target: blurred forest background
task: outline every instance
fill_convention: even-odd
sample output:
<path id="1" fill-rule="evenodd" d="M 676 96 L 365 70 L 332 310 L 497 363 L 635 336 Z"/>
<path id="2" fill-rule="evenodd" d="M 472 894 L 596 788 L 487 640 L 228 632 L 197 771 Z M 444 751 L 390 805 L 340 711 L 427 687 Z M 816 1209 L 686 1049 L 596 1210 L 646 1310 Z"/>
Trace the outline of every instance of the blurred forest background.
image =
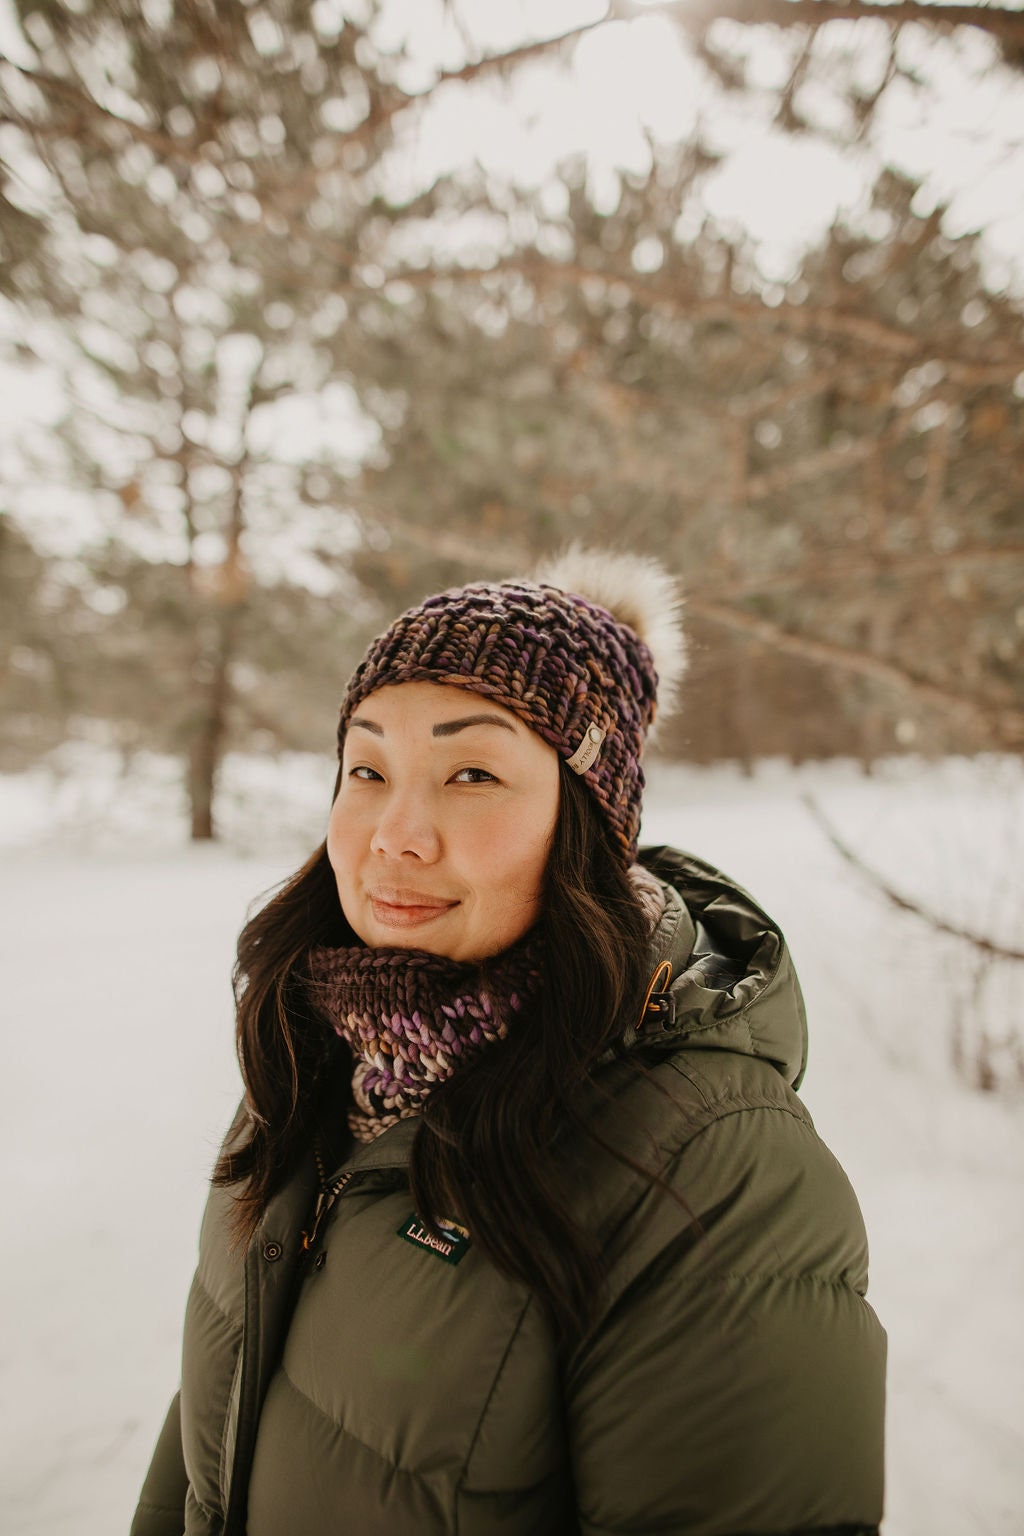
<path id="1" fill-rule="evenodd" d="M 12 0 L 0 73 L 0 357 L 7 395 L 33 404 L 23 422 L 6 404 L 0 467 L 0 659 L 5 693 L 0 769 L 21 769 L 69 738 L 174 754 L 186 765 L 193 837 L 214 836 L 216 771 L 226 752 L 333 751 L 336 699 L 367 638 L 403 606 L 448 583 L 517 573 L 570 538 L 647 550 L 682 575 L 694 653 L 686 707 L 661 738 L 662 751 L 695 762 L 895 753 L 1019 752 L 1024 743 L 1024 269 L 950 208 L 958 189 L 914 174 L 887 153 L 887 135 L 902 113 L 926 122 L 938 91 L 969 103 L 962 134 L 1004 167 L 999 217 L 1024 216 L 1024 11 L 896 0 L 721 0 L 516 6 L 478 0 Z M 637 84 L 644 57 L 678 73 L 678 127 L 645 128 L 630 163 L 599 174 L 583 152 L 522 175 L 501 151 L 502 123 L 557 95 L 600 42 L 609 103 Z M 715 215 L 709 191 L 739 139 L 743 132 L 818 146 L 862 185 L 809 246 L 774 257 L 740 220 Z M 421 147 L 442 117 L 459 148 L 431 160 Z M 794 159 L 779 160 L 779 205 L 793 194 Z"/>
<path id="2" fill-rule="evenodd" d="M 872 1241 L 871 1297 L 890 1333 L 887 1536 L 1018 1536 L 1023 1502 L 1020 1299 L 1024 1285 L 1024 152 L 1024 9 L 897 0 L 0 0 L 0 815 L 9 1019 L 5 1172 L 24 1262 L 6 1266 L 0 1308 L 22 1321 L 2 1360 L 11 1407 L 0 1427 L 0 1525 L 13 1536 L 88 1536 L 127 1524 L 180 1361 L 180 1319 L 210 1162 L 238 1093 L 229 1009 L 231 944 L 255 891 L 280 882 L 323 834 L 343 684 L 370 636 L 423 593 L 480 576 L 517 575 L 572 539 L 654 553 L 682 577 L 693 658 L 682 711 L 662 729 L 645 815 L 646 832 L 719 861 L 763 899 L 791 938 L 814 1026 L 808 1102 L 860 1195 Z"/>

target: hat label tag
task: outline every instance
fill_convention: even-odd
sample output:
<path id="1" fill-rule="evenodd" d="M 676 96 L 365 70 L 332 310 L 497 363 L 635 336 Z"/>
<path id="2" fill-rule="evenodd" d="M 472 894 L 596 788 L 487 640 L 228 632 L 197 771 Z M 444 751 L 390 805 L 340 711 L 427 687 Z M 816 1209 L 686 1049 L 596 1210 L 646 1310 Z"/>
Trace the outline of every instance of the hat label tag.
<path id="1" fill-rule="evenodd" d="M 594 722 L 588 726 L 582 741 L 571 757 L 567 759 L 567 766 L 579 775 L 585 773 L 597 759 L 607 733 Z"/>

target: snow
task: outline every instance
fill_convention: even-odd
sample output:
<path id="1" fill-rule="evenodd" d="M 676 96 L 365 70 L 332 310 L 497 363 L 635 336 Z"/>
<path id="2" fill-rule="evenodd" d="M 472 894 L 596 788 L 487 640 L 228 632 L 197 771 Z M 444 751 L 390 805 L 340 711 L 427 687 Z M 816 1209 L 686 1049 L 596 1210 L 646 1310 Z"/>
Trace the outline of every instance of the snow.
<path id="1" fill-rule="evenodd" d="M 5 1109 L 0 1139 L 8 1224 L 0 1303 L 7 1324 L 0 1347 L 0 1526 L 7 1536 L 99 1536 L 126 1529 L 163 1413 L 177 1382 L 180 1328 L 209 1168 L 238 1094 L 229 979 L 235 937 L 252 899 L 291 872 L 320 835 L 334 766 L 307 759 L 227 764 L 225 845 L 188 847 L 183 800 L 172 764 L 141 758 L 129 773 L 99 747 L 75 750 L 30 773 L 0 779 L 3 922 Z M 961 1082 L 950 1065 L 950 1033 L 959 1015 L 970 1049 L 986 1023 L 993 1036 L 1023 1035 L 1024 967 L 1003 963 L 980 972 L 970 949 L 885 904 L 831 847 L 802 797 L 810 794 L 857 853 L 904 890 L 956 922 L 1022 947 L 1024 899 L 1018 873 L 1024 832 L 1024 771 L 1016 761 L 893 763 L 867 779 L 848 763 L 801 768 L 765 763 L 754 773 L 653 766 L 644 838 L 684 845 L 735 874 L 784 925 L 808 998 L 812 1056 L 802 1095 L 859 1192 L 872 1242 L 871 1298 L 890 1334 L 887 1536 L 1018 1536 L 1024 1525 L 1024 1106 L 1008 1049 L 991 1048 L 1004 1085 L 986 1094 Z"/>

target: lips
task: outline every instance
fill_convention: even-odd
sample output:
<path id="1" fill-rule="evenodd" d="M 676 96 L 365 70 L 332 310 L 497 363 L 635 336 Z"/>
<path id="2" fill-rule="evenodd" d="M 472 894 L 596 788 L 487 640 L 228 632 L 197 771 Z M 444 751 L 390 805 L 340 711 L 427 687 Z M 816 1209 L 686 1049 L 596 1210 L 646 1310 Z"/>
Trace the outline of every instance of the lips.
<path id="1" fill-rule="evenodd" d="M 442 917 L 460 903 L 455 900 L 403 888 L 375 888 L 367 893 L 376 920 L 384 926 L 398 928 L 414 927 Z"/>
<path id="2" fill-rule="evenodd" d="M 449 907 L 457 904 L 456 900 L 410 888 L 377 886 L 369 889 L 368 894 L 371 901 L 398 907 Z"/>

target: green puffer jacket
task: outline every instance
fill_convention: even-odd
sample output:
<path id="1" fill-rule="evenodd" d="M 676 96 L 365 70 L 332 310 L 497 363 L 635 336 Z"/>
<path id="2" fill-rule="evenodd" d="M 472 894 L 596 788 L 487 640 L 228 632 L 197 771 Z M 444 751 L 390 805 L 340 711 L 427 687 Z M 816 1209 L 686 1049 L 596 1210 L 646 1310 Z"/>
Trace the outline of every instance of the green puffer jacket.
<path id="1" fill-rule="evenodd" d="M 312 1156 L 273 1200 L 247 1253 L 232 1253 L 225 1228 L 231 1193 L 211 1192 L 186 1316 L 182 1382 L 158 1445 L 132 1528 L 133 1536 L 645 1536 L 747 1536 L 798 1532 L 869 1536 L 881 1521 L 885 1336 L 865 1298 L 867 1250 L 861 1215 L 849 1184 L 793 1091 L 805 1064 L 804 1005 L 781 933 L 744 892 L 703 862 L 667 849 L 647 849 L 641 858 L 668 884 L 668 906 L 653 939 L 652 968 L 669 958 L 676 978 L 624 1032 L 646 1073 L 612 1057 L 599 1070 L 601 1133 L 646 1167 L 660 1169 L 678 1200 L 592 1144 L 567 1151 L 564 1171 L 580 1221 L 601 1240 L 610 1271 L 597 1322 L 568 1360 L 559 1360 L 543 1310 L 522 1284 L 506 1279 L 454 1230 L 447 1253 L 432 1246 L 413 1212 L 405 1171 L 416 1122 L 406 1119 L 369 1145 L 345 1147 L 327 1182 L 336 1194 L 309 1253 L 301 1250 L 320 1183 Z"/>

